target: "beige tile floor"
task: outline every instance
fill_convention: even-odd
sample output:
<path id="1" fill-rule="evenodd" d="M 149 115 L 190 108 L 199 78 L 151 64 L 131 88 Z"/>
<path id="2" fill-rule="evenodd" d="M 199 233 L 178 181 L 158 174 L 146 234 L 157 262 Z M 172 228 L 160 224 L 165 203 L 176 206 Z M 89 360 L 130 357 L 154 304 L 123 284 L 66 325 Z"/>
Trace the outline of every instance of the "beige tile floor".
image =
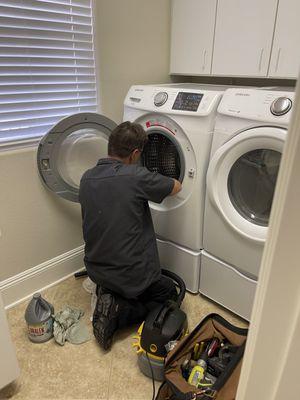
<path id="1" fill-rule="evenodd" d="M 0 391 L 0 399 L 32 400 L 37 399 L 94 399 L 117 400 L 140 400 L 152 398 L 152 383 L 150 379 L 142 375 L 137 366 L 137 357 L 131 346 L 136 327 L 131 328 L 117 334 L 111 352 L 102 352 L 93 336 L 89 342 L 79 345 L 74 345 L 67 343 L 63 346 L 59 346 L 53 339 L 43 344 L 35 344 L 30 342 L 27 337 L 24 312 L 28 302 L 25 302 L 8 311 L 8 319 L 21 370 L 21 377 L 13 384 Z M 92 335 L 91 324 L 89 320 L 90 312 L 90 296 L 82 287 L 83 278 L 76 280 L 72 277 L 47 290 L 42 295 L 54 305 L 57 312 L 65 305 L 83 309 L 85 313 L 84 317 Z M 245 322 L 214 303 L 198 295 L 187 294 L 183 303 L 182 308 L 188 315 L 189 326 L 190 330 L 205 316 L 212 312 L 217 312 L 234 324 L 245 327 Z"/>

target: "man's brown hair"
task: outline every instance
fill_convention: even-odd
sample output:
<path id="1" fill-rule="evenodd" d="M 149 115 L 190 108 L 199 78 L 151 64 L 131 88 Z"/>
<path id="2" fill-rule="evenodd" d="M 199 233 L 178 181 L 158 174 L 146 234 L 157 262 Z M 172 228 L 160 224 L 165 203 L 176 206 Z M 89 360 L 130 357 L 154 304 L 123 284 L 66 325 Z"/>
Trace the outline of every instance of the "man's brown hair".
<path id="1" fill-rule="evenodd" d="M 129 156 L 136 148 L 142 151 L 147 141 L 147 135 L 142 126 L 139 124 L 126 121 L 117 126 L 112 132 L 109 137 L 108 148 L 108 155 L 112 156 L 116 156 L 121 158 L 125 158 Z"/>

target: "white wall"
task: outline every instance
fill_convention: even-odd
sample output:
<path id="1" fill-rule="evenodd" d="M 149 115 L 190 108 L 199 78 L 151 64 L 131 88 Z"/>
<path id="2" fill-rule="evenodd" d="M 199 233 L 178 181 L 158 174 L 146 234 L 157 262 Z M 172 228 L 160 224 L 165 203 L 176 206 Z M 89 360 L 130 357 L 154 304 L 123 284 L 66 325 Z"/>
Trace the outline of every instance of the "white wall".
<path id="1" fill-rule="evenodd" d="M 17 150 L 0 152 L 0 228 L 1 232 L 0 243 L 1 264 L 0 269 L 0 287 L 3 291 L 5 305 L 17 300 L 16 296 L 11 297 L 7 290 L 7 285 L 12 284 L 11 280 L 20 279 L 19 275 L 45 262 L 82 245 L 81 219 L 79 206 L 58 198 L 45 188 L 39 177 L 36 165 L 36 147 L 30 147 Z M 35 290 L 50 283 L 41 276 L 37 281 L 37 288 L 31 286 L 22 288 L 18 287 L 20 297 L 26 296 L 31 290 Z M 60 269 L 55 277 L 60 278 L 65 273 L 62 266 L 56 266 Z M 75 263 L 78 270 L 81 264 L 82 255 Z M 50 268 L 56 268 L 53 264 Z M 22 276 L 23 280 L 27 277 Z"/>
<path id="2" fill-rule="evenodd" d="M 82 249 L 74 250 L 82 245 L 81 219 L 79 206 L 56 197 L 43 186 L 38 175 L 36 164 L 36 146 L 10 151 L 0 151 L 0 287 L 6 305 L 15 301 L 77 269 L 82 266 Z M 168 82 L 170 7 L 169 0 L 95 0 L 95 11 L 98 73 L 101 98 L 101 112 L 118 122 L 122 120 L 123 99 L 130 85 L 136 83 Z"/>
<path id="3" fill-rule="evenodd" d="M 0 224 L 1 230 L 0 249 L 1 261 L 0 281 L 56 256 L 82 244 L 79 206 L 58 198 L 46 189 L 39 178 L 36 163 L 36 148 L 28 148 L 21 150 L 4 152 L 0 153 L 1 220 Z"/>
<path id="4" fill-rule="evenodd" d="M 300 328 L 300 270 L 299 266 L 300 254 L 299 238 L 300 226 L 300 210 L 299 206 L 300 190 L 299 174 L 300 170 L 300 87 L 298 83 L 293 109 L 293 114 L 283 155 L 277 182 L 271 214 L 267 240 L 264 249 L 260 275 L 257 288 L 241 376 L 237 399 L 242 400 L 264 399 L 269 400 L 281 400 L 299 398 L 300 389 L 299 370 L 299 356 L 300 346 L 299 342 Z"/>
<path id="5" fill-rule="evenodd" d="M 169 71 L 170 15 L 170 0 L 95 0 L 96 6 L 96 28 L 97 44 L 99 51 L 98 65 L 100 74 L 100 90 L 102 102 L 101 107 L 103 113 L 118 123 L 122 121 L 123 107 L 123 100 L 131 84 L 164 83 L 171 81 L 168 75 Z"/>

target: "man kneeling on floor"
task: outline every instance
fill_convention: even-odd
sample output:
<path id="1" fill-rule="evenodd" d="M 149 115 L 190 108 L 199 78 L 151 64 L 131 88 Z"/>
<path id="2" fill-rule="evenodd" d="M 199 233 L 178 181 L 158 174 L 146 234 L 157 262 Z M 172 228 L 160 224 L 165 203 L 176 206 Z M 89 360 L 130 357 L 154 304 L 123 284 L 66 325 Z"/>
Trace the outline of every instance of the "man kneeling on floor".
<path id="1" fill-rule="evenodd" d="M 169 300 L 176 300 L 177 292 L 173 281 L 161 275 L 161 271 L 155 235 L 148 202 L 161 203 L 165 197 L 178 193 L 181 189 L 181 182 L 151 171 L 137 164 L 148 138 L 141 125 L 124 121 L 110 134 L 108 146 L 108 157 L 99 160 L 96 166 L 85 173 L 81 180 L 79 197 L 82 209 L 83 227 L 83 234 L 85 242 L 85 265 L 89 276 L 97 285 L 97 302 L 93 317 L 93 328 L 95 337 L 101 346 L 106 350 L 111 347 L 113 336 L 116 330 L 143 321 L 150 310 Z"/>

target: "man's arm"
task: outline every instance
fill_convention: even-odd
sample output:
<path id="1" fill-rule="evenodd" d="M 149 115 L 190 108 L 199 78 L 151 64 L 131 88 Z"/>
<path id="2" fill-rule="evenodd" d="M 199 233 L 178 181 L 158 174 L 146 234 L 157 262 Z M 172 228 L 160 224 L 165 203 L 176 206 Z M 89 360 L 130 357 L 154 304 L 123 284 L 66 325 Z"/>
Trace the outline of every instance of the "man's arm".
<path id="1" fill-rule="evenodd" d="M 144 167 L 137 167 L 136 171 L 137 183 L 137 192 L 139 196 L 145 200 L 148 200 L 157 203 L 161 203 L 165 197 L 175 194 L 182 188 L 180 182 L 174 179 L 160 174 L 156 172 L 151 172 Z"/>
<path id="2" fill-rule="evenodd" d="M 174 186 L 170 194 L 168 195 L 171 196 L 172 196 L 176 194 L 182 190 L 182 185 L 178 180 L 174 179 L 173 178 L 174 184 Z"/>

